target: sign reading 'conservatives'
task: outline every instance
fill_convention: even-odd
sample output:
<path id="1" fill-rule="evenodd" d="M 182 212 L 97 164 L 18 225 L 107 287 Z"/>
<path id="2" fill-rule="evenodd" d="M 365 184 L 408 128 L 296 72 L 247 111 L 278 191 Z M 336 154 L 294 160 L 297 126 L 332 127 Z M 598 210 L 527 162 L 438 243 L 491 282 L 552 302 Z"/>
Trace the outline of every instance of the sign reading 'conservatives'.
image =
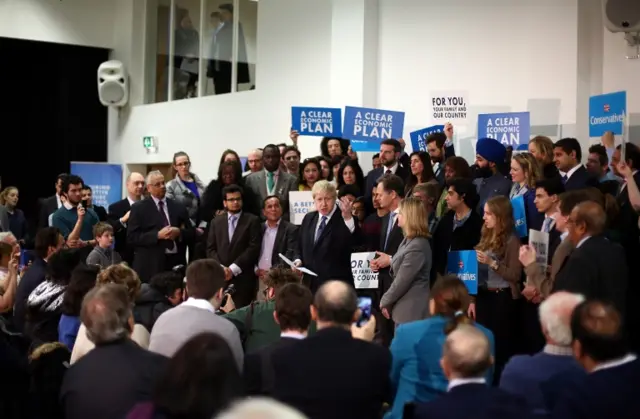
<path id="1" fill-rule="evenodd" d="M 379 151 L 380 142 L 385 139 L 394 138 L 402 138 L 404 123 L 404 112 L 400 112 L 366 108 L 350 107 L 346 107 L 344 119 L 343 136 L 351 141 L 353 151 Z"/>
<path id="2" fill-rule="evenodd" d="M 333 108 L 294 107 L 292 107 L 292 129 L 298 131 L 299 134 L 305 136 L 318 136 L 341 137 L 342 120 L 341 109 Z"/>
<path id="3" fill-rule="evenodd" d="M 589 102 L 589 137 L 600 137 L 609 131 L 616 135 L 623 135 L 624 118 L 626 113 L 626 92 L 622 91 L 613 93 L 590 97 Z"/>
<path id="4" fill-rule="evenodd" d="M 508 113 L 482 114 L 478 115 L 478 138 L 492 138 L 507 146 L 516 146 L 522 144 L 528 144 L 530 137 L 530 116 L 529 112 L 519 112 L 517 113 Z"/>

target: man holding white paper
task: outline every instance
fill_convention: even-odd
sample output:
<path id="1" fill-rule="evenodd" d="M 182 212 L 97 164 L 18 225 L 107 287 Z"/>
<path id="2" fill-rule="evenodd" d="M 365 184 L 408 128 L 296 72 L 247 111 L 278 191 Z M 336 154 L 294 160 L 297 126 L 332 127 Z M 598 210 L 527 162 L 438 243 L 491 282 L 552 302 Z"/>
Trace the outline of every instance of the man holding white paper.
<path id="1" fill-rule="evenodd" d="M 300 227 L 299 246 L 300 259 L 294 260 L 294 265 L 299 267 L 303 266 L 317 275 L 317 277 L 310 275 L 305 276 L 305 281 L 308 285 L 313 293 L 325 282 L 329 280 L 340 280 L 353 285 L 350 256 L 353 248 L 357 242 L 359 229 L 351 213 L 352 204 L 344 198 L 337 203 L 337 192 L 335 186 L 326 181 L 319 181 L 313 186 L 312 193 L 316 210 L 306 214 Z"/>

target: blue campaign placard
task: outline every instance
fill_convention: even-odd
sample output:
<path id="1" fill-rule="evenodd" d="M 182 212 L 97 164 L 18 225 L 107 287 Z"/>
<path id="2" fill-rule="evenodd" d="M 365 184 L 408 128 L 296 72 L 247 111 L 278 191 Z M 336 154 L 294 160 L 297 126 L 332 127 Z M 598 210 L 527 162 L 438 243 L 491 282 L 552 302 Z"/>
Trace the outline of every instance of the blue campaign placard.
<path id="1" fill-rule="evenodd" d="M 315 136 L 342 137 L 342 110 L 338 108 L 299 107 L 292 107 L 292 129 L 298 131 L 299 135 L 304 136 Z"/>
<path id="2" fill-rule="evenodd" d="M 248 157 L 246 157 L 240 156 L 240 162 L 241 168 L 243 172 L 246 171 L 247 161 L 248 163 Z"/>
<path id="3" fill-rule="evenodd" d="M 92 190 L 93 204 L 98 206 L 102 206 L 106 208 L 110 205 L 122 199 L 123 170 L 121 165 L 117 164 L 78 162 L 71 162 L 70 173 L 80 176 L 85 184 L 90 186 Z"/>
<path id="4" fill-rule="evenodd" d="M 500 142 L 505 146 L 517 146 L 521 144 L 528 144 L 530 137 L 530 112 L 513 112 L 508 113 L 482 114 L 478 115 L 478 138 L 493 138 Z"/>
<path id="5" fill-rule="evenodd" d="M 343 137 L 350 140 L 353 151 L 374 152 L 379 151 L 381 141 L 385 139 L 395 138 L 396 139 L 402 138 L 404 126 L 404 112 L 355 107 L 345 107 L 343 131 Z"/>
<path id="6" fill-rule="evenodd" d="M 523 196 L 518 196 L 511 199 L 512 211 L 512 215 L 514 220 L 516 233 L 520 238 L 527 237 L 528 235 L 528 231 L 526 217 L 525 205 Z"/>
<path id="7" fill-rule="evenodd" d="M 410 135 L 413 152 L 420 151 L 427 151 L 427 146 L 426 141 L 427 137 L 434 133 L 439 132 L 444 132 L 444 125 L 436 125 L 411 132 Z"/>
<path id="8" fill-rule="evenodd" d="M 468 290 L 469 294 L 476 295 L 478 288 L 478 268 L 477 255 L 475 250 L 467 250 L 463 251 L 451 251 L 448 253 L 447 266 L 447 274 L 454 274 L 463 281 Z"/>
<path id="9" fill-rule="evenodd" d="M 626 91 L 617 92 L 590 97 L 589 102 L 589 137 L 600 137 L 609 131 L 616 135 L 623 135 L 624 118 L 626 114 Z"/>

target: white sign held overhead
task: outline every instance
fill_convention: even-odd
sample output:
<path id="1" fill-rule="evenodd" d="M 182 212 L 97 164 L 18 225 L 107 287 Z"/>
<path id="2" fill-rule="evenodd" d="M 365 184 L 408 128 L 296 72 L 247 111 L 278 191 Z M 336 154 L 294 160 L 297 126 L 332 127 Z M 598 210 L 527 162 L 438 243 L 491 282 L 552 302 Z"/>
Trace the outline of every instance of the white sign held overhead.
<path id="1" fill-rule="evenodd" d="M 458 122 L 466 120 L 468 111 L 468 92 L 462 91 L 435 91 L 431 93 L 429 118 L 435 123 Z"/>

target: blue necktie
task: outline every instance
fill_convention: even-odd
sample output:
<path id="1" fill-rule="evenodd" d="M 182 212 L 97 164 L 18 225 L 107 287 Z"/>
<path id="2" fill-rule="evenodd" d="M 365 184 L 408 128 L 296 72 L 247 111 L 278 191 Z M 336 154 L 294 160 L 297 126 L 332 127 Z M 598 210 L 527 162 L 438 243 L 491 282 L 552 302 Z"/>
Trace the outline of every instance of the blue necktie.
<path id="1" fill-rule="evenodd" d="M 562 178 L 563 185 L 564 183 L 565 185 L 568 179 L 568 176 L 567 175 L 563 175 Z"/>
<path id="2" fill-rule="evenodd" d="M 231 242 L 235 231 L 236 227 L 237 216 L 233 215 L 232 214 L 229 218 L 229 224 L 228 228 L 229 238 L 229 242 Z"/>
<path id="3" fill-rule="evenodd" d="M 383 251 L 386 250 L 387 245 L 389 237 L 394 225 L 395 217 L 395 212 L 391 212 L 389 216 L 389 224 L 387 229 L 384 247 Z"/>
<path id="4" fill-rule="evenodd" d="M 542 228 L 542 231 L 546 233 L 549 233 L 551 223 L 553 219 L 550 217 L 548 217 L 544 219 L 544 220 Z"/>
<path id="5" fill-rule="evenodd" d="M 315 238 L 314 243 L 317 242 L 326 226 L 327 217 L 326 216 L 322 216 L 322 219 L 316 234 Z"/>

